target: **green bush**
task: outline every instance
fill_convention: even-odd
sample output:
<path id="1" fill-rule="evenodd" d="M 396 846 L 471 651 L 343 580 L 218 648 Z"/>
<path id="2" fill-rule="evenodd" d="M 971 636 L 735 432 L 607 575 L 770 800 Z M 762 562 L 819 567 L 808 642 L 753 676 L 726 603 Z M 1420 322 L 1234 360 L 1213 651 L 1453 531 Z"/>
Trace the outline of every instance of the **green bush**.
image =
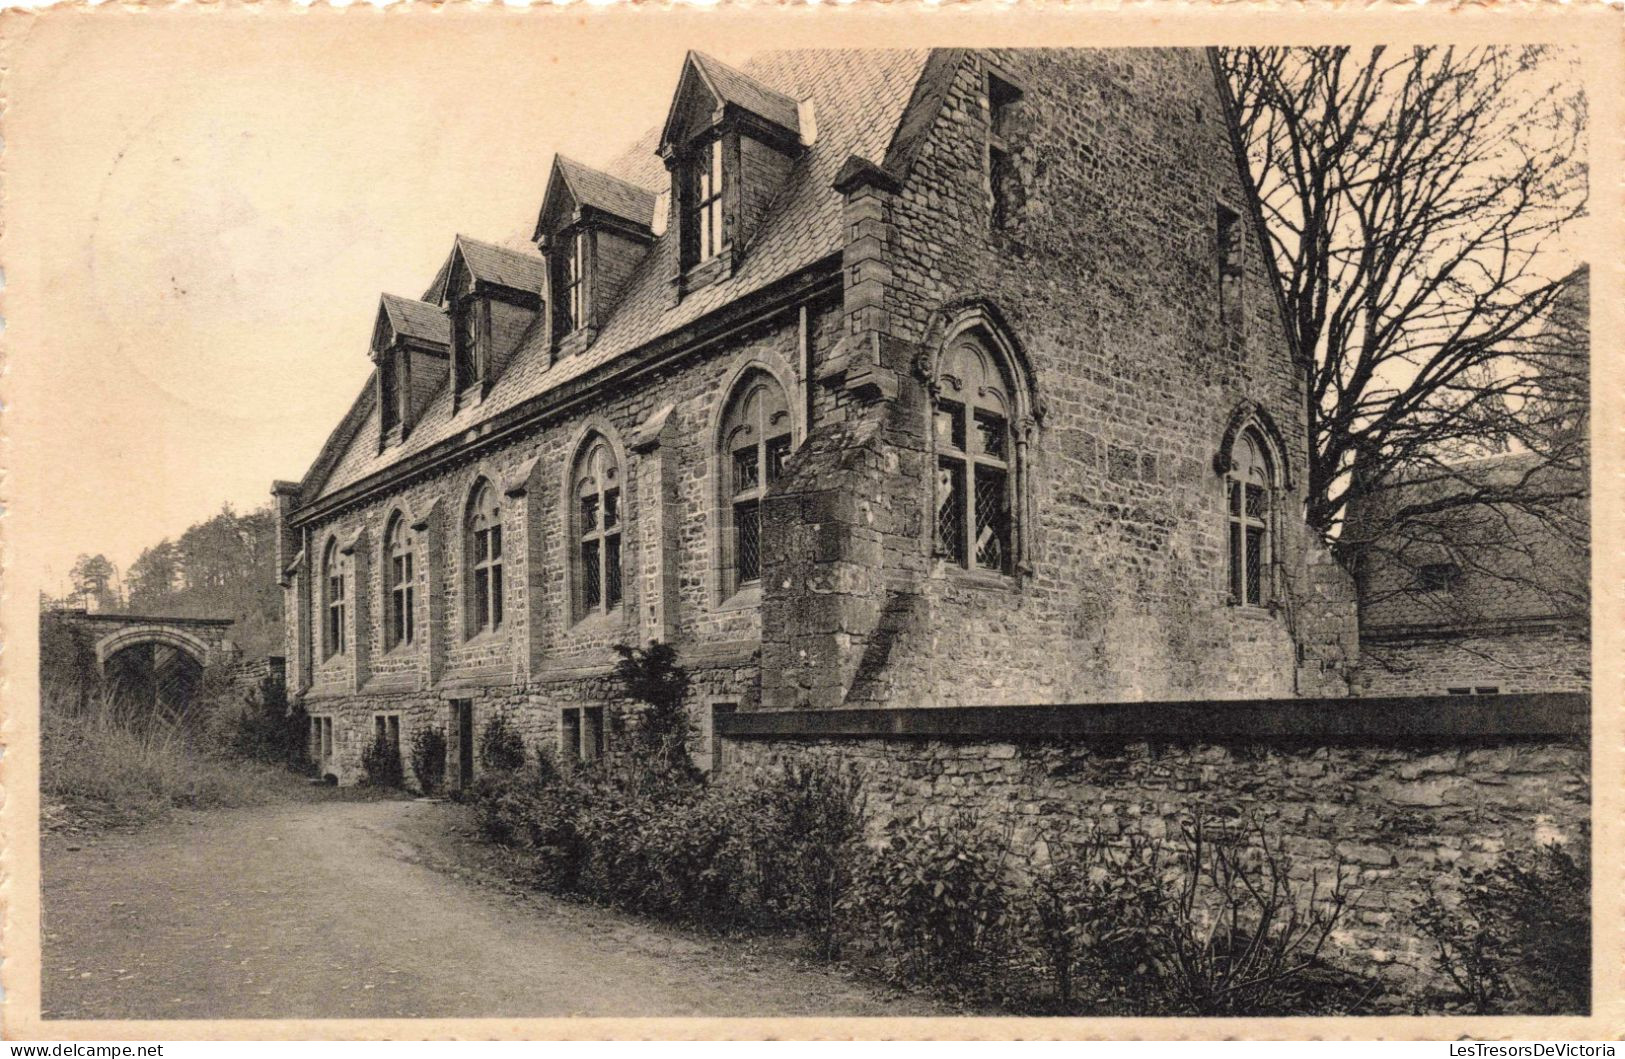
<path id="1" fill-rule="evenodd" d="M 363 750 L 362 763 L 366 783 L 372 786 L 398 789 L 403 784 L 403 765 L 397 744 L 380 732 Z"/>
<path id="2" fill-rule="evenodd" d="M 646 649 L 617 643 L 614 648 L 620 658 L 614 671 L 614 677 L 624 697 L 642 704 L 631 724 L 623 714 L 615 715 L 619 724 L 615 750 L 619 754 L 652 769 L 693 774 L 694 768 L 688 752 L 691 723 L 686 704 L 691 681 L 687 670 L 678 663 L 676 650 L 668 644 L 652 640 Z"/>
<path id="3" fill-rule="evenodd" d="M 412 769 L 420 790 L 426 795 L 431 795 L 443 785 L 447 754 L 447 743 L 443 731 L 435 725 L 426 725 L 417 729 L 413 736 L 410 753 Z"/>
<path id="4" fill-rule="evenodd" d="M 1508 852 L 1490 870 L 1457 870 L 1458 899 L 1451 905 L 1432 892 L 1417 906 L 1415 924 L 1434 944 L 1433 964 L 1454 988 L 1447 1002 L 1475 1013 L 1537 1015 L 1590 1013 L 1590 871 L 1584 852 L 1579 859 L 1562 846 L 1547 843 L 1531 851 Z"/>
<path id="5" fill-rule="evenodd" d="M 518 770 L 525 764 L 525 753 L 523 739 L 504 714 L 492 715 L 482 730 L 478 752 L 478 758 L 481 768 L 488 772 L 502 772 Z"/>
<path id="6" fill-rule="evenodd" d="M 842 905 L 855 936 L 874 939 L 886 973 L 896 980 L 923 983 L 960 994 L 978 993 L 1004 955 L 1010 898 L 1003 875 L 1005 849 L 968 817 L 960 814 L 942 822 L 893 822 L 887 842 L 879 849 L 870 851 Z"/>

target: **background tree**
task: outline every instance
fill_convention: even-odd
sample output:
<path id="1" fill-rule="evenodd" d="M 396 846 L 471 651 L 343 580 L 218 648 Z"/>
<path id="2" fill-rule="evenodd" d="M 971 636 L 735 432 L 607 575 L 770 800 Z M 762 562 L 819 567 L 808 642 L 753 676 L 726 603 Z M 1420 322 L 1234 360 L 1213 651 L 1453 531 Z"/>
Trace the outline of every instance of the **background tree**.
<path id="1" fill-rule="evenodd" d="M 80 554 L 70 571 L 70 579 L 75 593 L 86 605 L 99 610 L 116 610 L 120 603 L 115 581 L 117 575 L 115 567 L 103 554 L 93 555 Z"/>
<path id="2" fill-rule="evenodd" d="M 1585 536 L 1585 431 L 1547 429 L 1555 421 L 1572 418 L 1587 396 L 1552 354 L 1550 324 L 1573 263 L 1562 252 L 1563 238 L 1586 204 L 1585 103 L 1563 52 L 1523 47 L 1315 48 L 1224 49 L 1220 61 L 1234 95 L 1240 133 L 1259 196 L 1289 331 L 1308 373 L 1311 446 L 1306 478 L 1308 522 L 1349 553 L 1454 509 L 1486 505 L 1531 515 L 1558 533 Z M 1345 523 L 1351 499 L 1399 483 L 1441 483 L 1369 512 L 1354 532 Z M 1531 451 L 1516 475 L 1476 476 L 1460 461 L 1511 447 Z"/>
<path id="3" fill-rule="evenodd" d="M 275 558 L 275 517 L 269 506 L 239 515 L 227 504 L 217 514 L 188 528 L 175 540 L 166 539 L 144 550 L 128 569 L 128 608 L 131 612 L 174 617 L 226 617 L 235 621 L 230 635 L 249 657 L 280 653 L 282 646 L 281 601 Z"/>

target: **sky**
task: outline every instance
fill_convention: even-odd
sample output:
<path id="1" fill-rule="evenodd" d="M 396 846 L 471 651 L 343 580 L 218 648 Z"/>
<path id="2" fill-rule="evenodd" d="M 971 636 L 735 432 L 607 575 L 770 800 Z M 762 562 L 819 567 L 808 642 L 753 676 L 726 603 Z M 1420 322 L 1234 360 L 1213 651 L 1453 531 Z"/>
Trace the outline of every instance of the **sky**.
<path id="1" fill-rule="evenodd" d="M 38 555 L 47 588 L 62 581 L 79 553 L 105 553 L 121 571 L 146 547 L 229 505 L 243 511 L 266 502 L 272 479 L 299 479 L 372 371 L 367 352 L 379 292 L 421 295 L 457 233 L 498 240 L 532 229 L 553 152 L 603 164 L 663 117 L 686 49 L 676 35 L 587 33 L 576 19 L 445 18 L 438 26 L 359 11 L 361 20 L 115 18 L 43 20 L 16 48 L 7 132 L 11 204 L 36 258 L 7 255 L 7 283 L 34 285 L 45 296 L 37 330 L 14 320 L 13 412 L 46 421 L 60 444 L 64 424 L 89 448 L 53 481 Z M 49 437 L 13 421 L 12 441 L 24 445 Z M 737 63 L 749 53 L 723 46 L 718 56 Z"/>

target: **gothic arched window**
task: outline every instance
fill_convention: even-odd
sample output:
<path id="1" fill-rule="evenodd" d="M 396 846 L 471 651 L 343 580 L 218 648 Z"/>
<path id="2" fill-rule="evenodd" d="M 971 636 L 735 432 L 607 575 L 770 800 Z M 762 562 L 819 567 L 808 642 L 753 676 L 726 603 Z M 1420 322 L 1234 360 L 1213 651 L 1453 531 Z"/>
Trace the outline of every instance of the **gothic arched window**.
<path id="1" fill-rule="evenodd" d="M 956 341 L 943 355 L 936 382 L 933 435 L 936 452 L 936 553 L 946 561 L 963 568 L 1009 574 L 1014 570 L 1013 516 L 1017 480 L 1016 451 L 1011 426 L 1014 404 L 1009 374 L 990 348 L 972 337 Z"/>
<path id="2" fill-rule="evenodd" d="M 573 537 L 577 545 L 575 579 L 576 615 L 578 619 L 594 613 L 606 613 L 620 605 L 622 599 L 621 522 L 621 482 L 617 458 L 607 440 L 594 433 L 583 442 L 574 465 L 569 496 L 573 499 Z"/>
<path id="3" fill-rule="evenodd" d="M 324 612 L 323 635 L 324 658 L 343 653 L 345 649 L 346 580 L 342 557 L 336 540 L 329 540 L 324 551 L 322 562 L 322 595 Z"/>
<path id="4" fill-rule="evenodd" d="M 757 370 L 744 376 L 734 390 L 722 421 L 719 439 L 722 499 L 725 512 L 722 522 L 724 596 L 758 581 L 761 575 L 761 510 L 766 491 L 779 477 L 792 448 L 792 425 L 787 397 L 782 386 L 768 372 Z"/>
<path id="5" fill-rule="evenodd" d="M 1271 601 L 1270 573 L 1272 560 L 1271 520 L 1274 476 L 1267 445 L 1256 430 L 1250 427 L 1238 435 L 1232 449 L 1231 462 L 1226 478 L 1227 544 L 1230 594 L 1233 603 L 1261 607 Z"/>
<path id="6" fill-rule="evenodd" d="M 412 643 L 415 637 L 414 590 L 415 564 L 412 536 L 402 515 L 397 511 L 391 518 L 385 533 L 384 564 L 386 649 Z"/>
<path id="7" fill-rule="evenodd" d="M 500 628 L 503 617 L 503 531 L 496 493 L 490 482 L 482 477 L 472 492 L 467 514 L 468 598 L 467 632 L 470 636 Z"/>

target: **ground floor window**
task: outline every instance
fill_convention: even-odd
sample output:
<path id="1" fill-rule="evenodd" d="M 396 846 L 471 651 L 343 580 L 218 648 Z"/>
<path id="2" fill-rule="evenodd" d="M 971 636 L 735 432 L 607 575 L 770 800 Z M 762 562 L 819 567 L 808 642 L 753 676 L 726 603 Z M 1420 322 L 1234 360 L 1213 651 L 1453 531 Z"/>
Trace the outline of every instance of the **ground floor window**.
<path id="1" fill-rule="evenodd" d="M 398 755 L 400 751 L 400 714 L 374 714 L 374 732 L 375 740 L 382 740 Z"/>
<path id="2" fill-rule="evenodd" d="M 333 718 L 329 716 L 310 716 L 309 752 L 312 761 L 319 766 L 324 766 L 332 760 L 334 748 Z"/>
<path id="3" fill-rule="evenodd" d="M 456 784 L 459 789 L 465 789 L 472 784 L 475 754 L 473 705 L 472 700 L 455 699 L 450 702 L 453 739 L 450 749 L 453 756 Z"/>
<path id="4" fill-rule="evenodd" d="M 1500 693 L 1500 686 L 1487 686 L 1481 685 L 1468 687 L 1451 687 L 1447 689 L 1448 695 L 1491 695 Z"/>
<path id="5" fill-rule="evenodd" d="M 701 738 L 698 752 L 695 756 L 695 765 L 703 771 L 715 772 L 721 768 L 723 743 L 716 730 L 719 718 L 732 714 L 737 708 L 737 703 L 731 702 L 713 702 L 707 706 L 700 727 Z"/>
<path id="6" fill-rule="evenodd" d="M 559 745 L 561 761 L 593 762 L 602 755 L 604 747 L 604 707 L 581 707 L 577 708 L 566 708 L 561 711 Z"/>

